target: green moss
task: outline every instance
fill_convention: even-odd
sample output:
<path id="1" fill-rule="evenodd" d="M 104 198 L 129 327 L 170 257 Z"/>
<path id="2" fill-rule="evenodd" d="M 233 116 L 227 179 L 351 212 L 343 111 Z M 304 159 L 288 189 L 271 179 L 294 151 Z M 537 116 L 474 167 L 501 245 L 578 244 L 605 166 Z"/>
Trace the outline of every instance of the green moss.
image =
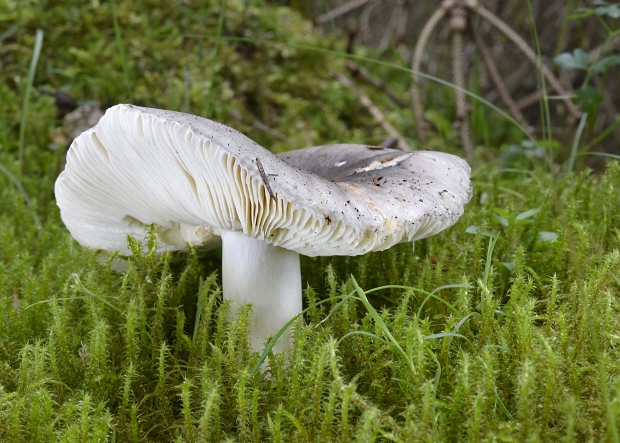
<path id="1" fill-rule="evenodd" d="M 62 163 L 62 149 L 50 149 L 55 128 L 60 124 L 48 92 L 63 86 L 82 100 L 123 101 L 127 99 L 122 62 L 117 52 L 109 2 L 6 2 L 1 19 L 21 27 L 3 55 L 0 94 L 0 163 L 17 177 L 21 166 L 16 160 L 22 86 L 32 48 L 34 27 L 42 27 L 46 34 L 27 126 L 27 172 L 22 181 L 31 204 L 4 174 L 0 174 L 0 440 L 4 442 L 289 441 L 617 441 L 620 391 L 619 342 L 620 278 L 620 167 L 614 162 L 598 177 L 587 171 L 566 175 L 551 173 L 536 163 L 525 174 L 499 173 L 495 155 L 481 151 L 474 172 L 475 195 L 457 226 L 426 240 L 359 257 L 302 258 L 307 316 L 295 325 L 296 343 L 289 356 L 269 355 L 264 372 L 251 373 L 259 357 L 248 345 L 249 307 L 230 323 L 218 280 L 221 263 L 218 252 L 156 255 L 153 240 L 144 247 L 134 242 L 125 273 L 114 272 L 115 259 L 79 247 L 63 226 L 53 198 L 53 184 Z M 116 2 L 134 98 L 140 104 L 211 114 L 276 151 L 341 140 L 373 139 L 377 134 L 355 99 L 333 79 L 329 69 L 342 69 L 343 60 L 326 54 L 257 42 L 223 42 L 217 59 L 212 63 L 212 40 L 186 34 L 213 35 L 219 15 L 219 1 L 206 4 L 198 15 L 188 2 L 155 3 L 145 0 Z M 314 36 L 309 23 L 290 10 L 256 2 L 228 1 L 224 34 L 336 47 L 340 42 Z M 367 294 L 369 306 L 354 298 L 318 305 L 321 299 L 359 294 L 350 274 Z M 257 129 L 257 120 L 282 134 L 284 140 Z M 206 103 L 209 77 L 215 79 L 213 103 Z M 437 291 L 430 299 L 426 294 L 444 285 L 457 285 Z M 491 249 L 488 232 L 500 237 Z M 373 292 L 368 290 L 383 285 L 400 285 Z M 396 89 L 407 87 L 392 74 Z M 435 139 L 451 150 L 450 141 Z"/>

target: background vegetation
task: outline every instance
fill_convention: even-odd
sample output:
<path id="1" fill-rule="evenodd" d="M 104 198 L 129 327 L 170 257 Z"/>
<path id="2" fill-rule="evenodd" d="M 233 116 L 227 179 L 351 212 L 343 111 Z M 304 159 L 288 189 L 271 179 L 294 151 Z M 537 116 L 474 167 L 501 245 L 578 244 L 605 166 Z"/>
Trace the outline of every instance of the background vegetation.
<path id="1" fill-rule="evenodd" d="M 387 133 L 359 100 L 362 90 L 410 146 L 420 147 L 412 111 L 396 103 L 384 89 L 360 81 L 354 91 L 338 77 L 349 72 L 346 53 L 373 78 L 382 79 L 392 95 L 407 103 L 411 79 L 408 54 L 416 40 L 389 39 L 385 47 L 363 39 L 352 47 L 337 19 L 325 23 L 336 33 L 319 32 L 310 21 L 337 5 L 325 2 L 323 12 L 307 8 L 302 1 L 287 6 L 255 0 L 161 2 L 152 0 L 0 0 L 0 440 L 4 442 L 109 442 L 498 441 L 619 442 L 620 398 L 620 228 L 620 168 L 613 158 L 616 115 L 603 99 L 617 106 L 617 68 L 612 57 L 600 73 L 594 65 L 615 53 L 617 6 L 570 1 L 550 12 L 533 1 L 501 9 L 491 2 L 486 6 L 512 25 L 560 77 L 570 92 L 592 82 L 602 100 L 574 94 L 580 111 L 590 105 L 590 118 L 570 119 L 561 100 L 524 113 L 522 123 L 536 126 L 529 134 L 489 106 L 470 99 L 474 196 L 459 224 L 436 237 L 360 257 L 302 258 L 307 314 L 296 326 L 296 345 L 290 355 L 269 355 L 265 371 L 256 370 L 259 355 L 247 347 L 247 312 L 228 323 L 218 281 L 219 252 L 158 256 L 135 247 L 126 273 L 113 271 L 114 259 L 80 247 L 65 230 L 54 201 L 53 184 L 63 166 L 64 153 L 75 131 L 96 110 L 122 101 L 189 112 L 226 122 L 275 152 L 332 142 L 382 143 Z M 452 88 L 425 81 L 423 91 L 428 138 L 424 146 L 461 154 Z M 446 67 L 430 72 L 450 80 L 446 30 L 438 36 L 422 68 L 445 59 Z M 484 85 L 473 42 L 467 88 L 503 106 Z M 547 87 L 534 67 L 521 75 L 512 93 L 514 97 Z M 607 46 L 601 57 L 586 60 L 575 49 L 589 51 L 601 43 Z M 516 51 L 497 63 L 503 71 L 523 61 Z M 560 23 L 554 45 L 547 24 Z M 420 2 L 420 21 L 432 2 Z"/>

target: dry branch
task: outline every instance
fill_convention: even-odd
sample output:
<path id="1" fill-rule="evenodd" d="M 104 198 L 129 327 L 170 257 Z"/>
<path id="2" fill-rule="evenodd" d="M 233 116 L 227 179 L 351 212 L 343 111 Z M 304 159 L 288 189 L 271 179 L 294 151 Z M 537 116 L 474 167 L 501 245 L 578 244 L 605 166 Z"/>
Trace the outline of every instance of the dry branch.
<path id="1" fill-rule="evenodd" d="M 392 92 L 388 90 L 385 84 L 382 80 L 372 77 L 368 71 L 364 67 L 360 66 L 351 60 L 346 61 L 346 67 L 354 78 L 358 78 L 363 80 L 367 83 L 386 95 L 390 99 L 397 105 L 402 108 L 408 108 L 408 104 L 396 97 Z"/>
<path id="2" fill-rule="evenodd" d="M 341 73 L 336 73 L 336 76 L 340 82 L 357 96 L 360 102 L 369 112 L 384 130 L 392 137 L 396 139 L 398 148 L 404 151 L 411 151 L 413 150 L 407 143 L 402 136 L 391 124 L 385 117 L 381 110 L 375 106 L 367 95 L 357 88 L 350 78 Z"/>
<path id="3" fill-rule="evenodd" d="M 468 108 L 464 92 L 465 86 L 464 48 L 463 33 L 466 27 L 465 10 L 459 7 L 451 10 L 451 15 L 450 26 L 452 33 L 452 53 L 454 84 L 458 87 L 455 90 L 458 125 L 462 146 L 466 157 L 468 161 L 473 161 L 473 144 L 468 119 Z"/>
<path id="4" fill-rule="evenodd" d="M 520 110 L 525 109 L 539 102 L 542 95 L 542 91 L 537 90 L 520 99 L 516 103 L 517 109 Z"/>
<path id="5" fill-rule="evenodd" d="M 354 10 L 365 5 L 370 0 L 352 0 L 316 18 L 314 22 L 317 27 L 337 18 L 338 17 Z"/>
<path id="6" fill-rule="evenodd" d="M 537 68 L 542 70 L 543 74 L 553 89 L 559 94 L 563 96 L 570 96 L 573 94 L 566 91 L 549 69 L 543 62 L 534 52 L 532 48 L 526 43 L 524 39 L 520 36 L 509 26 L 491 12 L 476 2 L 473 2 L 473 5 L 467 4 L 469 8 L 493 25 L 511 40 Z M 577 119 L 581 118 L 581 113 L 570 99 L 565 99 L 564 101 L 570 113 Z"/>
<path id="7" fill-rule="evenodd" d="M 507 88 L 502 79 L 490 53 L 490 52 L 482 38 L 478 38 L 477 41 L 479 51 L 489 77 L 500 97 L 511 113 L 516 120 L 524 123 L 527 131 L 530 133 L 534 132 L 528 123 L 526 122 L 517 105 L 510 95 Z"/>
<path id="8" fill-rule="evenodd" d="M 419 37 L 414 50 L 412 65 L 412 84 L 410 90 L 418 137 L 423 143 L 425 140 L 425 124 L 423 116 L 422 105 L 419 90 L 418 78 L 416 74 L 420 69 L 423 52 L 427 42 L 433 30 L 446 13 L 446 9 L 438 8 L 432 15 L 426 23 Z"/>

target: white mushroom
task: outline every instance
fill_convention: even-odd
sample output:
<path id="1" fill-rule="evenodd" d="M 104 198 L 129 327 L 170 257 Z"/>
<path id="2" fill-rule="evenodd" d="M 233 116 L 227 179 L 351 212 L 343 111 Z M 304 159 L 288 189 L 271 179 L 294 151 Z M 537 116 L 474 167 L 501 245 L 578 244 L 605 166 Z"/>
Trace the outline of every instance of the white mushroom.
<path id="1" fill-rule="evenodd" d="M 471 196 L 470 169 L 464 160 L 449 154 L 425 151 L 407 152 L 361 145 L 337 145 L 308 148 L 276 156 L 232 128 L 197 116 L 128 105 L 119 105 L 109 109 L 97 125 L 75 139 L 67 156 L 67 166 L 56 182 L 55 192 L 62 218 L 74 238 L 87 247 L 130 254 L 126 242 L 127 234 L 143 240 L 147 225 L 156 225 L 160 251 L 185 249 L 188 245 L 204 247 L 218 246 L 221 238 L 223 250 L 222 271 L 224 299 L 232 300 L 234 311 L 247 302 L 253 304 L 253 317 L 250 334 L 253 349 L 261 350 L 267 339 L 302 310 L 301 281 L 299 255 L 358 255 L 386 249 L 400 242 L 421 239 L 437 233 L 455 223 Z M 275 351 L 287 349 L 292 345 L 291 337 L 282 337 Z"/>

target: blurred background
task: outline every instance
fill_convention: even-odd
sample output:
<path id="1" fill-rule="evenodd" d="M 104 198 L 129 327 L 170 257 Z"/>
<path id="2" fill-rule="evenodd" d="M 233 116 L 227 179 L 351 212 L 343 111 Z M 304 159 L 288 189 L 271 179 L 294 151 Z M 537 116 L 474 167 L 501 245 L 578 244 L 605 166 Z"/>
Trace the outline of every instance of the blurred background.
<path id="1" fill-rule="evenodd" d="M 586 137 L 591 137 L 613 127 L 610 136 L 598 148 L 617 153 L 620 130 L 617 126 L 618 107 L 620 103 L 619 87 L 618 48 L 620 37 L 615 24 L 620 15 L 620 6 L 603 1 L 585 1 L 571 0 L 506 2 L 502 1 L 463 1 L 449 0 L 442 2 L 411 0 L 326 0 L 309 2 L 278 2 L 290 5 L 312 18 L 317 29 L 324 33 L 333 33 L 348 39 L 353 47 L 361 45 L 373 48 L 375 55 L 384 58 L 395 57 L 409 67 L 415 62 L 421 71 L 443 79 L 454 81 L 456 66 L 460 69 L 464 87 L 506 110 L 539 137 L 545 130 L 540 126 L 545 119 L 541 98 L 549 95 L 552 130 L 560 139 L 570 133 L 570 129 L 583 112 L 588 112 Z M 433 90 L 432 85 L 424 85 L 425 108 L 444 108 L 445 95 Z M 487 129 L 476 120 L 470 105 L 468 110 L 476 141 L 488 141 Z M 550 71 L 543 79 L 532 55 L 538 56 Z M 455 37 L 458 33 L 461 40 L 459 50 L 455 52 Z M 562 99 L 569 97 L 575 106 Z"/>
<path id="2" fill-rule="evenodd" d="M 503 2 L 499 1 L 350 0 L 282 1 L 231 0 L 227 1 L 78 0 L 0 0 L 0 151 L 13 152 L 35 149 L 64 150 L 76 134 L 93 125 L 106 107 L 122 102 L 183 111 L 216 119 L 235 127 L 274 152 L 333 142 L 371 143 L 462 152 L 469 158 L 524 158 L 558 166 L 594 150 L 617 155 L 620 137 L 618 44 L 620 36 L 616 28 L 620 7 L 599 1 L 593 3 L 571 0 Z M 411 67 L 469 91 L 470 95 L 430 79 L 412 77 Z M 589 155 L 576 163 L 597 168 L 605 158 Z M 42 31 L 40 53 L 33 68 L 37 29 Z M 21 113 L 26 91 L 31 101 L 24 124 Z"/>

